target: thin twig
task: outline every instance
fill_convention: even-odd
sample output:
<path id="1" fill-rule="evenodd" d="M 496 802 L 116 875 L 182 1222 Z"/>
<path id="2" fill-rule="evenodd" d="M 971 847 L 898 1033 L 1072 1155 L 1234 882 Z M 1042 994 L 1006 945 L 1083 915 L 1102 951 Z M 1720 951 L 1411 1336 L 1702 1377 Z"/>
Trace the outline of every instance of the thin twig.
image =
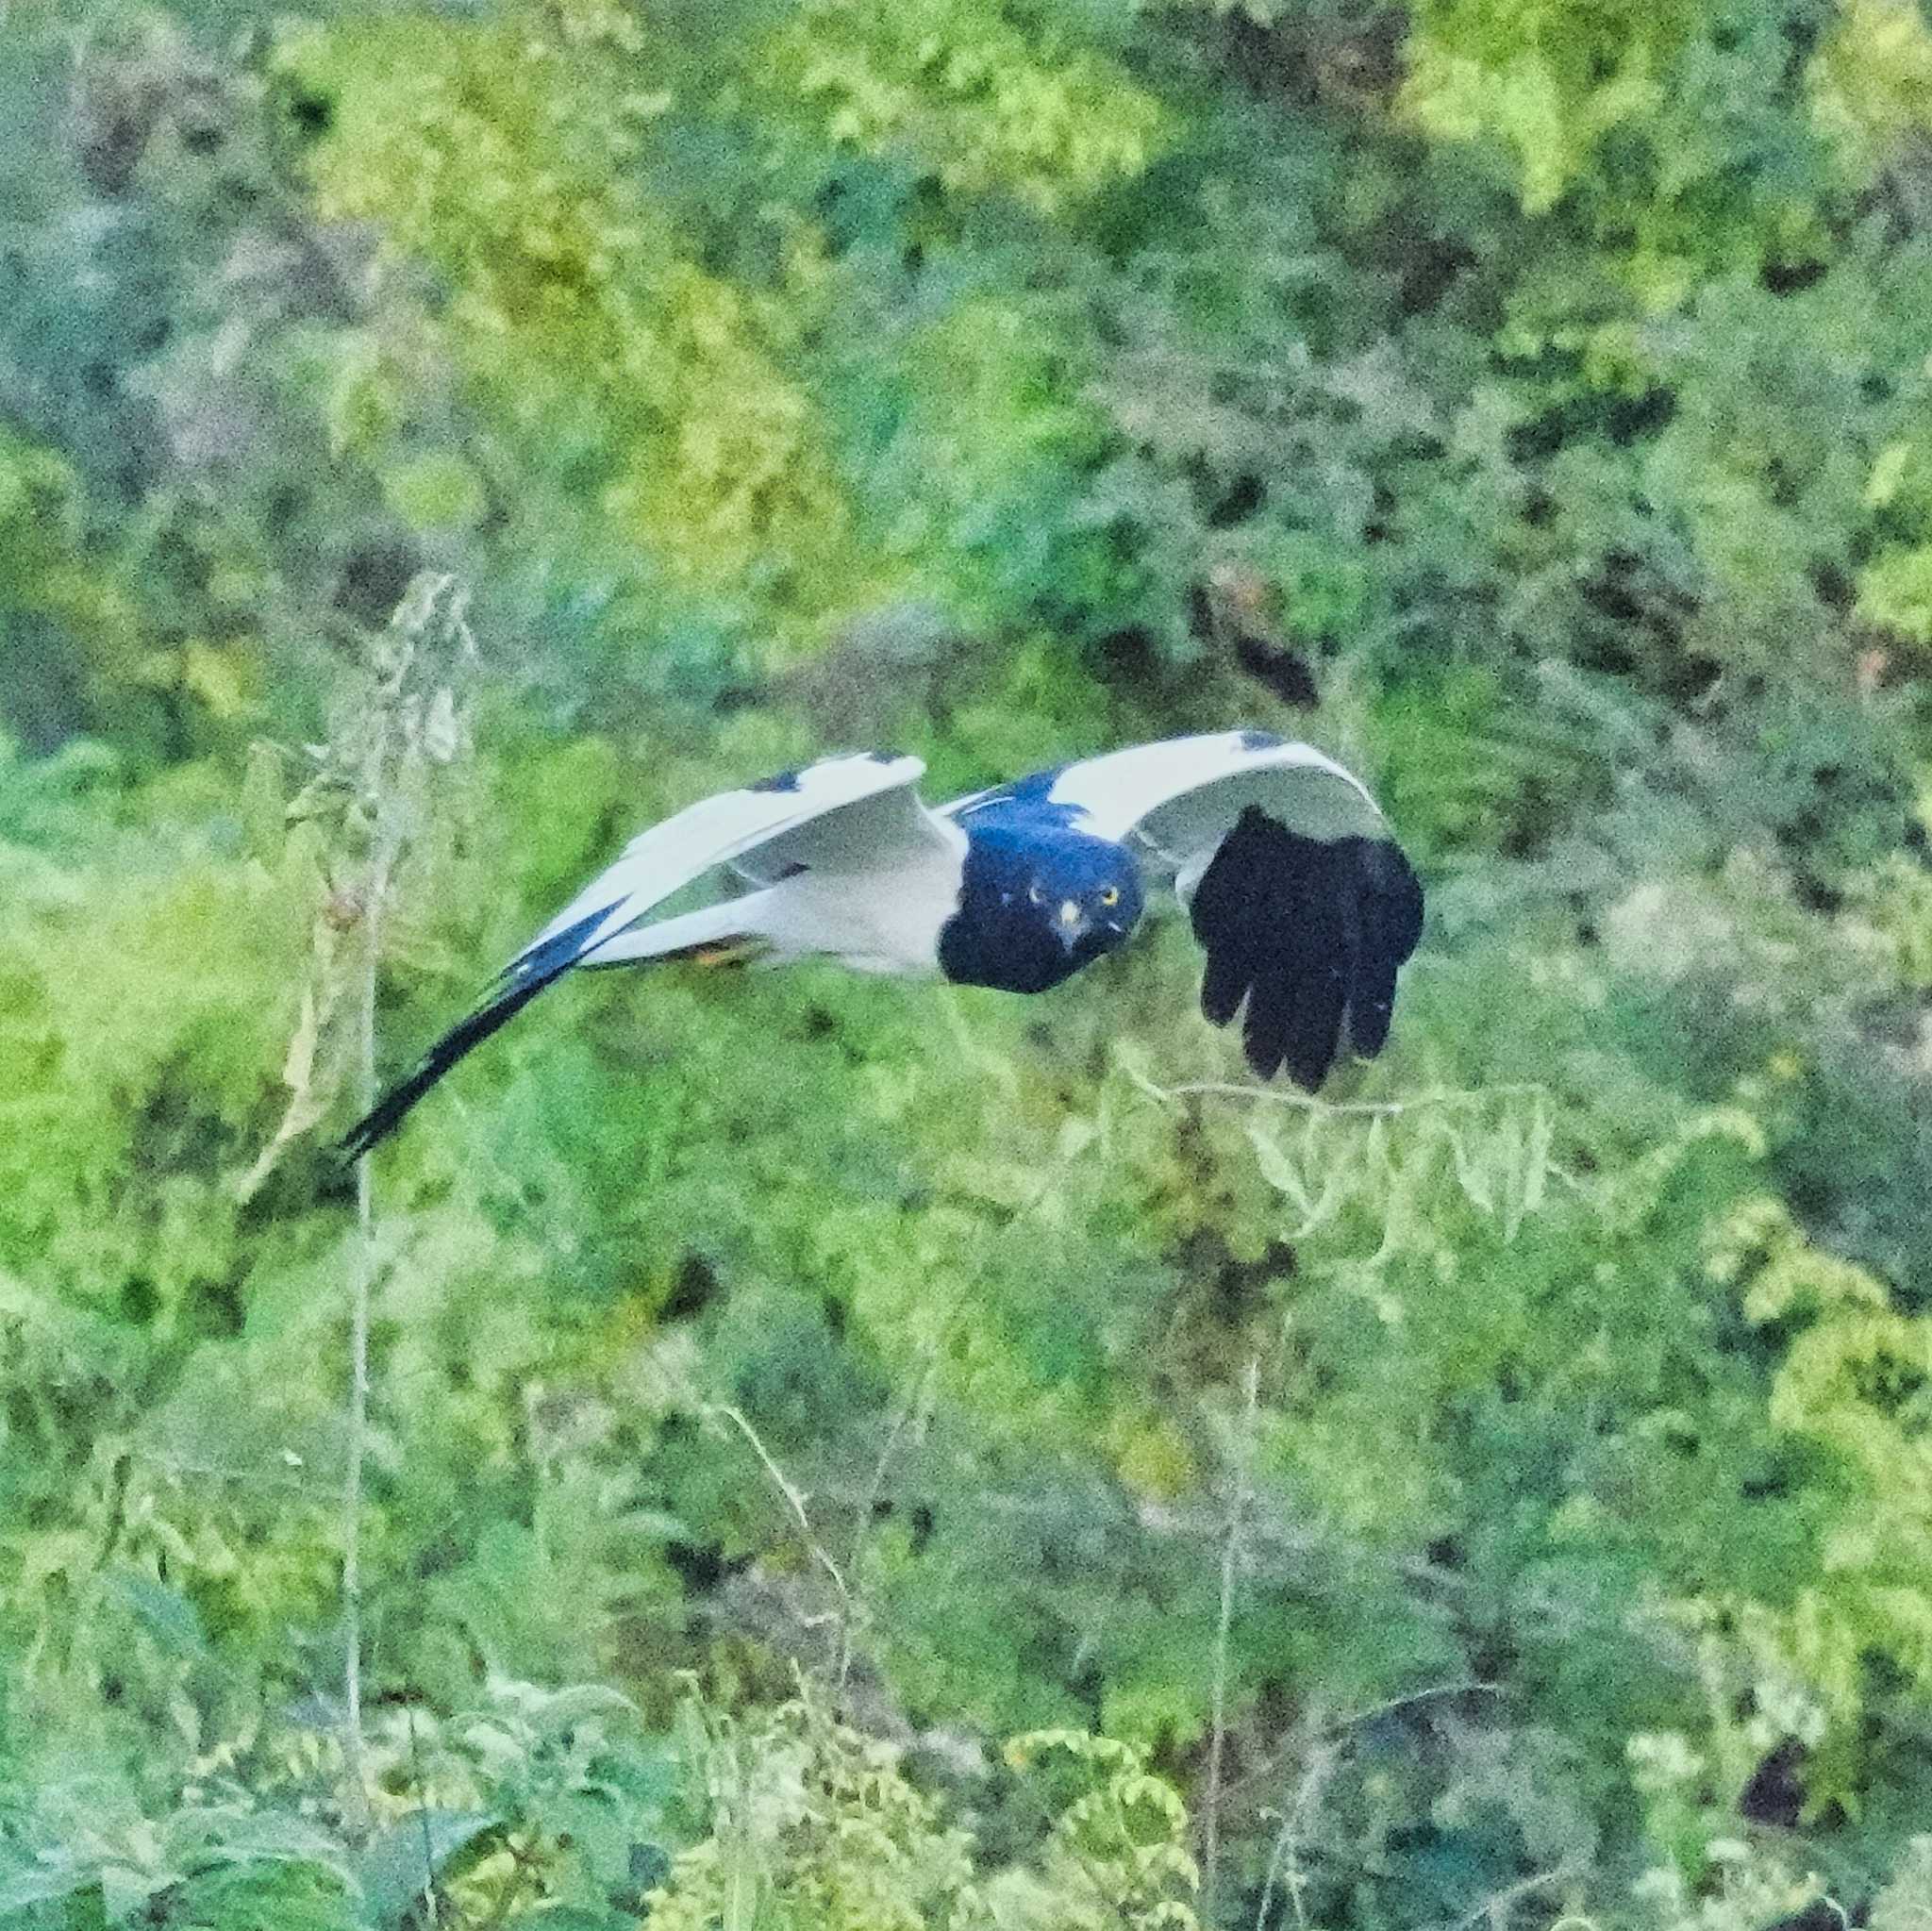
<path id="1" fill-rule="evenodd" d="M 343 1755 L 346 1789 L 344 1809 L 352 1832 L 365 1832 L 369 1823 L 361 1715 L 361 1613 L 360 1522 L 368 1414 L 370 1307 L 377 1265 L 371 1159 L 366 1148 L 356 1160 L 357 1257 L 352 1284 L 350 1354 L 351 1381 L 343 1497 L 342 1576 L 344 1668 Z M 391 726 L 378 724 L 370 754 L 369 777 L 377 817 L 376 841 L 365 891 L 361 920 L 363 945 L 358 1000 L 356 1082 L 359 1111 L 366 1113 L 375 1104 L 376 1090 L 375 1014 L 385 903 L 402 839 L 401 815 L 388 795 Z"/>
<path id="2" fill-rule="evenodd" d="M 1473 1931 L 1486 1917 L 1498 1928 L 1505 1922 L 1504 1915 L 1509 1907 L 1523 1899 L 1575 1876 L 1583 1866 L 1583 1858 L 1573 1856 L 1547 1870 L 1531 1875 L 1491 1894 L 1449 1926 L 1447 1931 Z"/>
<path id="3" fill-rule="evenodd" d="M 853 1575 L 858 1575 L 871 1537 L 874 1512 L 898 1447 L 926 1402 L 944 1349 L 977 1288 L 984 1281 L 1005 1242 L 1056 1194 L 1066 1174 L 1083 1148 L 1062 1154 L 1035 1191 L 1002 1224 L 991 1241 L 982 1244 L 978 1264 L 954 1295 L 923 1349 L 924 1362 L 914 1389 L 893 1420 L 869 1486 L 858 1506 L 846 1567 Z M 841 1694 L 848 1683 L 853 1656 L 854 1619 L 859 1606 L 856 1598 L 846 1598 L 851 1609 L 841 1629 L 836 1682 Z"/>
<path id="4" fill-rule="evenodd" d="M 1423 1702 L 1456 1696 L 1474 1694 L 1500 1695 L 1504 1693 L 1504 1685 L 1479 1679 L 1470 1678 L 1445 1682 L 1387 1699 L 1364 1709 L 1336 1720 L 1334 1727 L 1338 1732 L 1361 1726 L 1395 1711 Z"/>
<path id="5" fill-rule="evenodd" d="M 819 1537 L 808 1517 L 806 1495 L 791 1483 L 767 1449 L 752 1423 L 738 1407 L 730 1404 L 704 1403 L 699 1411 L 707 1417 L 729 1422 L 741 1434 L 792 1514 L 813 1557 L 832 1582 L 841 1606 L 841 1615 L 848 1619 L 854 1611 L 854 1602 L 843 1573 Z"/>
<path id="6" fill-rule="evenodd" d="M 1309 1094 L 1238 1082 L 1190 1082 L 1169 1087 L 1137 1079 L 1136 1084 L 1156 1100 L 1170 1101 L 1191 1096 L 1212 1096 L 1256 1100 L 1321 1116 L 1342 1118 L 1397 1118 L 1432 1107 L 1477 1105 L 1494 1098 L 1545 1093 L 1548 1088 L 1538 1082 L 1513 1083 L 1463 1090 L 1427 1092 L 1403 1100 L 1381 1102 L 1330 1102 Z"/>
<path id="7" fill-rule="evenodd" d="M 846 1568 L 856 1576 L 865 1554 L 876 1507 L 883 1493 L 886 1480 L 899 1445 L 924 1406 L 939 1362 L 938 1342 L 930 1345 L 913 1394 L 904 1403 L 891 1428 L 867 1489 L 857 1509 Z M 849 1617 L 841 1629 L 836 1680 L 836 1690 L 841 1698 L 846 1689 L 854 1657 L 855 1623 Z"/>
<path id="8" fill-rule="evenodd" d="M 1346 1742 L 1346 1732 L 1407 1706 L 1452 1696 L 1505 1693 L 1503 1686 L 1475 1679 L 1464 1679 L 1440 1684 L 1382 1701 L 1360 1711 L 1334 1718 L 1324 1726 L 1318 1726 L 1318 1733 L 1335 1741 Z M 1291 1737 L 1256 1760 L 1242 1774 L 1223 1784 L 1224 1800 L 1242 1795 L 1273 1777 L 1298 1748 L 1307 1748 L 1307 1736 Z M 1255 1534 L 1255 1526 L 1250 1523 L 1249 1535 Z"/>
<path id="9" fill-rule="evenodd" d="M 413 580 L 391 621 L 388 647 L 372 658 L 372 687 L 359 695 L 360 765 L 353 786 L 371 823 L 371 846 L 362 890 L 354 1082 L 363 1114 L 375 1104 L 375 1002 L 391 887 L 406 842 L 408 816 L 402 791 L 411 762 L 447 763 L 461 741 L 454 711 L 453 683 L 441 685 L 425 712 L 408 684 L 423 641 L 440 618 L 459 664 L 474 660 L 476 649 L 466 621 L 466 596 L 449 576 L 425 574 Z M 360 1521 L 368 1428 L 370 1310 L 377 1269 L 372 1170 L 367 1148 L 356 1157 L 356 1259 L 351 1291 L 350 1392 L 344 1481 L 342 1554 L 345 1816 L 352 1830 L 366 1834 L 370 1822 L 361 1722 L 362 1599 Z"/>
<path id="10" fill-rule="evenodd" d="M 1277 1887 L 1286 1889 L 1299 1931 L 1308 1931 L 1303 1895 L 1309 1880 L 1300 1862 L 1300 1848 L 1310 1814 L 1336 1768 L 1354 1744 L 1351 1733 L 1397 1710 L 1450 1696 L 1504 1693 L 1502 1685 L 1472 1678 L 1447 1681 L 1383 1700 L 1362 1709 L 1316 1723 L 1303 1731 L 1304 1767 L 1294 1796 L 1282 1819 L 1271 1854 L 1254 1931 L 1267 1931 Z M 1261 1769 L 1271 1771 L 1279 1760 L 1278 1756 Z"/>
<path id="11" fill-rule="evenodd" d="M 1273 1847 L 1255 1923 L 1255 1931 L 1266 1931 L 1278 1881 L 1286 1888 L 1299 1931 L 1307 1931 L 1307 1917 L 1303 1896 L 1309 1879 L 1301 1867 L 1299 1848 L 1307 1822 L 1343 1750 L 1341 1740 L 1332 1740 L 1310 1746 L 1301 1777 Z"/>
<path id="12" fill-rule="evenodd" d="M 419 1803 L 418 1813 L 425 1862 L 425 1880 L 423 1891 L 430 1931 L 435 1931 L 439 1922 L 439 1906 L 435 1892 L 436 1878 L 433 1837 L 421 1764 L 419 1742 L 413 1706 L 405 1705 L 405 1713 L 408 1735 L 412 1775 L 416 1786 Z"/>
<path id="13" fill-rule="evenodd" d="M 1212 1923 L 1218 1885 L 1220 1843 L 1219 1814 L 1225 1734 L 1225 1695 L 1236 1578 L 1241 1559 L 1242 1523 L 1250 1501 L 1252 1464 L 1257 1421 L 1259 1373 L 1259 1359 L 1251 1359 L 1244 1379 L 1244 1406 L 1234 1485 L 1223 1551 L 1219 1609 L 1214 1651 L 1209 1752 L 1203 1806 L 1205 1839 L 1204 1910 Z"/>

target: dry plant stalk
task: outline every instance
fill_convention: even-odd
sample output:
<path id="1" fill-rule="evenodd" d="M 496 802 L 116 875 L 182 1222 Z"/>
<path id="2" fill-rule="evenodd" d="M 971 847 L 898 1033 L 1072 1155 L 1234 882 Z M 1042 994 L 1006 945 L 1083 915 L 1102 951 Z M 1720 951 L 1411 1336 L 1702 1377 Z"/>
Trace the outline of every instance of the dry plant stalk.
<path id="1" fill-rule="evenodd" d="M 327 742 L 305 747 L 309 774 L 280 815 L 285 829 L 308 837 L 316 862 L 318 900 L 309 966 L 284 1069 L 290 1097 L 279 1128 L 238 1186 L 244 1197 L 259 1188 L 291 1147 L 320 1124 L 345 1091 L 362 1111 L 375 1095 L 375 997 L 399 871 L 428 823 L 432 774 L 456 761 L 468 741 L 461 699 L 477 649 L 467 621 L 467 594 L 449 576 L 425 573 L 414 580 L 341 700 Z M 361 1513 L 368 1419 L 370 1307 L 378 1268 L 372 1174 L 366 1155 L 356 1162 L 356 1242 L 350 1290 L 349 1397 L 344 1454 L 342 1544 L 344 1819 L 358 1832 L 369 1824 L 361 1718 Z"/>
<path id="2" fill-rule="evenodd" d="M 412 828 L 426 767 L 453 763 L 466 737 L 457 705 L 458 682 L 477 655 L 467 619 L 467 594 L 447 576 L 425 574 L 413 581 L 374 652 L 374 702 L 365 717 L 358 788 L 360 811 L 369 828 L 370 852 L 361 899 L 361 953 L 357 997 L 356 1097 L 358 1112 L 374 1105 L 375 1095 L 375 1001 L 385 922 L 394 873 Z M 343 1499 L 344 1767 L 351 1823 L 367 1827 L 361 1722 L 361 1609 L 360 1522 L 368 1410 L 370 1307 L 377 1263 L 370 1157 L 366 1151 L 357 1160 L 358 1254 L 351 1298 L 351 1380 Z"/>
<path id="3" fill-rule="evenodd" d="M 1244 1519 L 1251 1505 L 1254 1448 L 1257 1421 L 1259 1359 L 1251 1359 L 1244 1376 L 1242 1420 L 1237 1444 L 1234 1481 L 1224 1544 L 1212 1682 L 1209 1752 L 1203 1803 L 1204 1846 L 1204 1912 L 1212 1923 L 1218 1885 L 1220 1842 L 1219 1819 L 1225 1739 L 1225 1698 L 1236 1581 L 1242 1561 Z"/>

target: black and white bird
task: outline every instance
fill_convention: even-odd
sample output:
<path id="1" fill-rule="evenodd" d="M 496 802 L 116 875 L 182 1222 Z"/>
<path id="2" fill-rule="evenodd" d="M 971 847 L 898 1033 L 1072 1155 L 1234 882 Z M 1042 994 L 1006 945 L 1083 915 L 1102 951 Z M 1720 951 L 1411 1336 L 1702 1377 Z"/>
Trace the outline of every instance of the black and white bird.
<path id="1" fill-rule="evenodd" d="M 1317 1089 L 1341 1054 L 1374 1057 L 1389 1034 L 1398 971 L 1420 941 L 1424 894 L 1381 812 L 1358 779 L 1316 749 L 1255 730 L 1173 739 L 1080 760 L 931 808 L 917 796 L 922 760 L 874 752 L 835 757 L 702 801 L 646 829 L 509 962 L 480 1002 L 342 1140 L 350 1157 L 375 1146 L 450 1068 L 567 971 L 685 958 L 714 962 L 830 957 L 861 973 L 938 974 L 950 981 L 1024 993 L 1045 992 L 1126 941 L 1156 891 L 1179 901 L 1206 955 L 1201 1007 L 1217 1026 L 1241 1014 L 1246 1058 L 1264 1079 L 1284 1067 L 1303 1088 Z M 709 874 L 723 872 L 741 889 L 717 904 L 645 924 L 652 910 Z"/>

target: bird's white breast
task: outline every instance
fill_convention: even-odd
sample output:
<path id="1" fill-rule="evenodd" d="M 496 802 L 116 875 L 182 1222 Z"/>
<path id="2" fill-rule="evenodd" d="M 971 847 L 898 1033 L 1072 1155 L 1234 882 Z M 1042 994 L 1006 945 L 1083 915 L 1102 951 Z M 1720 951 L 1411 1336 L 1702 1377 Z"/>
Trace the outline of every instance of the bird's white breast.
<path id="1" fill-rule="evenodd" d="M 859 871 L 815 869 L 773 887 L 762 924 L 781 957 L 830 953 L 855 971 L 910 975 L 936 971 L 940 930 L 958 909 L 966 845 L 965 834 L 946 825 L 947 839 L 905 850 L 895 862 Z"/>

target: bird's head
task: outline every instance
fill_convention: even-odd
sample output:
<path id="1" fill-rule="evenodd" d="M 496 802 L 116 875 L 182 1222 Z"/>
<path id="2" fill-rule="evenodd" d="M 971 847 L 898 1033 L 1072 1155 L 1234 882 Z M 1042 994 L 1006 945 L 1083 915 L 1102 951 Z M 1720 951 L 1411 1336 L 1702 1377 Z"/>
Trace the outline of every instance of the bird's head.
<path id="1" fill-rule="evenodd" d="M 1142 887 L 1131 857 L 1115 843 L 1074 835 L 1041 844 L 1032 855 L 1035 861 L 1025 880 L 1025 916 L 1045 928 L 1067 955 L 1078 954 L 1081 963 L 1119 944 L 1131 932 L 1142 910 Z"/>
<path id="2" fill-rule="evenodd" d="M 1048 990 L 1126 940 L 1141 912 L 1144 895 L 1134 859 L 1124 847 L 1061 827 L 972 824 L 958 913 L 942 928 L 939 950 L 941 968 L 955 981 L 1030 993 Z"/>

